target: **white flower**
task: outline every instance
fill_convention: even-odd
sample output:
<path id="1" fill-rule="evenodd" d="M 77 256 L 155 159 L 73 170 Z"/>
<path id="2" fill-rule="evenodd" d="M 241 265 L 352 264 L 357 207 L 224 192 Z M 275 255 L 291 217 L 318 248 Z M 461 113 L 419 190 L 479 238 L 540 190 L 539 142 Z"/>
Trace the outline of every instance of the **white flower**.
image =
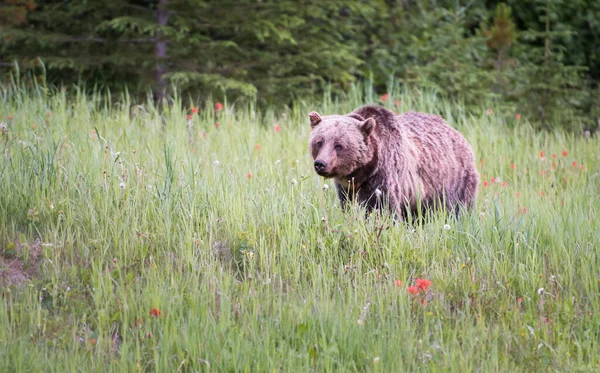
<path id="1" fill-rule="evenodd" d="M 279 165 L 281 163 L 281 159 L 280 161 L 279 159 L 275 161 L 275 165 Z"/>
<path id="2" fill-rule="evenodd" d="M 373 359 L 373 363 L 375 364 L 379 363 L 380 359 L 380 357 L 374 357 Z"/>
<path id="3" fill-rule="evenodd" d="M 291 181 L 293 185 L 297 185 L 297 180 L 296 179 L 292 179 L 292 181 Z"/>
<path id="4" fill-rule="evenodd" d="M 119 184 L 120 189 L 123 190 L 125 189 L 125 184 L 126 183 L 122 182 Z"/>
<path id="5" fill-rule="evenodd" d="M 451 229 L 450 225 L 446 224 L 442 227 L 444 228 L 442 229 L 447 231 Z"/>
<path id="6" fill-rule="evenodd" d="M 544 288 L 542 287 L 537 290 L 537 294 L 540 295 L 544 292 Z"/>
<path id="7" fill-rule="evenodd" d="M 378 187 L 375 191 L 375 195 L 379 198 L 380 198 L 382 194 L 381 190 L 378 189 Z"/>
<path id="8" fill-rule="evenodd" d="M 213 163 L 213 165 L 218 166 L 219 166 L 220 162 L 217 160 L 216 159 Z"/>
<path id="9" fill-rule="evenodd" d="M 326 184 L 323 186 L 323 190 L 327 190 L 329 187 L 330 186 Z"/>

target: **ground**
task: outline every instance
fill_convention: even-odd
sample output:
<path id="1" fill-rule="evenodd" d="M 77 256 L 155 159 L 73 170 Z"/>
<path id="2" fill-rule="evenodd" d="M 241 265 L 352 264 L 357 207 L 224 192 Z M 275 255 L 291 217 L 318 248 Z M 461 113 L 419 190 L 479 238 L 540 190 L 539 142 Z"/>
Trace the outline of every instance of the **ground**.
<path id="1" fill-rule="evenodd" d="M 39 91 L 1 95 L 0 120 L 7 126 L 0 139 L 0 371 L 409 371 L 426 370 L 471 371 L 599 371 L 600 363 L 599 228 L 599 139 L 558 132 L 537 134 L 527 126 L 527 118 L 495 107 L 482 107 L 483 115 L 466 115 L 460 106 L 432 96 L 403 93 L 382 102 L 398 112 L 412 110 L 441 114 L 472 143 L 482 181 L 475 211 L 457 218 L 438 213 L 423 224 L 397 224 L 384 215 L 366 216 L 356 205 L 342 212 L 331 183 L 314 174 L 307 143 L 310 126 L 305 115 L 315 108 L 322 114 L 348 112 L 363 103 L 380 102 L 377 96 L 306 104 L 282 113 L 259 114 L 241 105 L 203 106 L 195 114 L 190 107 L 159 112 L 150 104 L 132 106 L 124 97 L 119 104 L 105 105 L 99 96 L 68 98 Z"/>

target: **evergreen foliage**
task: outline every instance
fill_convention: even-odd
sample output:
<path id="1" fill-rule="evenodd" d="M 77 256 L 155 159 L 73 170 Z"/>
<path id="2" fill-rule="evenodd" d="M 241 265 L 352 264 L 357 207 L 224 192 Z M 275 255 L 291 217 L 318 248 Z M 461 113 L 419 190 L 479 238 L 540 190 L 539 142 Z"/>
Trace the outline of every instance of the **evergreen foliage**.
<path id="1" fill-rule="evenodd" d="M 356 80 L 371 78 L 380 94 L 386 92 L 391 78 L 410 88 L 433 89 L 443 96 L 459 99 L 472 111 L 480 111 L 486 101 L 492 100 L 506 108 L 507 112 L 522 113 L 542 129 L 552 123 L 562 123 L 570 129 L 595 128 L 600 117 L 597 91 L 600 78 L 600 3 L 594 0 L 536 0 L 535 4 L 514 0 L 497 1 L 413 0 L 342 1 L 296 0 L 110 0 L 102 1 L 70 0 L 7 0 L 0 7 L 0 77 L 6 80 L 27 77 L 61 86 L 83 82 L 88 86 L 110 87 L 112 91 L 127 91 L 143 97 L 150 88 L 159 102 L 175 86 L 187 97 L 205 99 L 209 97 L 258 100 L 261 105 L 282 105 L 329 89 L 334 93 L 346 92 Z"/>

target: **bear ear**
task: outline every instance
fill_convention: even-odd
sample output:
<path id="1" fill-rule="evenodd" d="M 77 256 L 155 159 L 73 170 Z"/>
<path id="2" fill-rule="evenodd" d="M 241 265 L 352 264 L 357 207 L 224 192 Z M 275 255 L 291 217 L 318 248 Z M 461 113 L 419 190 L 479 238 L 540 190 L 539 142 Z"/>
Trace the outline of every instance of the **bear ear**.
<path id="1" fill-rule="evenodd" d="M 315 128 L 313 127 L 317 126 L 320 123 L 322 119 L 319 113 L 312 111 L 314 112 L 309 113 L 309 116 L 311 127 Z"/>
<path id="2" fill-rule="evenodd" d="M 368 137 L 372 132 L 375 127 L 376 123 L 375 119 L 371 118 L 368 118 L 360 124 L 359 123 L 359 128 L 365 137 Z"/>

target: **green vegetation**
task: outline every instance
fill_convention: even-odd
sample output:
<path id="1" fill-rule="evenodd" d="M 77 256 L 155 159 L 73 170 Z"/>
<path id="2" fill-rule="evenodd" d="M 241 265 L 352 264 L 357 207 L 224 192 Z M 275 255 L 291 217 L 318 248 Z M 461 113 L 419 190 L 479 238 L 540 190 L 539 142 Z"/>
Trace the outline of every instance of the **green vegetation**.
<path id="1" fill-rule="evenodd" d="M 253 371 L 524 371 L 600 371 L 600 258 L 598 137 L 585 138 L 568 132 L 536 133 L 523 115 L 520 119 L 500 105 L 480 108 L 481 115 L 468 114 L 464 106 L 433 95 L 392 89 L 384 104 L 402 111 L 438 112 L 463 133 L 474 147 L 482 182 L 476 210 L 458 219 L 436 214 L 424 225 L 393 224 L 387 216 L 366 216 L 355 206 L 346 212 L 341 211 L 331 183 L 315 176 L 307 149 L 308 112 L 315 109 L 324 114 L 348 112 L 364 102 L 382 102 L 367 89 L 350 88 L 346 96 L 312 105 L 299 100 L 287 110 L 258 112 L 253 105 L 226 105 L 218 111 L 211 102 L 196 114 L 190 105 L 183 111 L 179 97 L 159 111 L 152 102 L 137 106 L 126 96 L 110 100 L 101 95 L 67 97 L 65 91 L 21 90 L 9 86 L 0 92 L 0 152 L 0 372 L 58 371 Z M 407 290 L 419 277 L 433 281 L 427 292 L 412 296 Z"/>
<path id="2" fill-rule="evenodd" d="M 372 81 L 378 94 L 383 94 L 391 76 L 406 89 L 435 89 L 441 97 L 462 100 L 470 113 L 480 116 L 483 102 L 492 101 L 504 111 L 525 114 L 531 126 L 540 129 L 551 129 L 556 126 L 579 132 L 597 129 L 600 118 L 600 2 L 596 0 L 485 0 L 104 0 L 9 0 L 0 6 L 0 81 L 10 81 L 16 78 L 33 85 L 44 82 L 52 86 L 109 87 L 113 93 L 128 92 L 135 101 L 144 101 L 150 89 L 159 103 L 166 94 L 175 95 L 171 84 L 175 84 L 185 100 L 229 99 L 256 102 L 261 110 L 274 106 L 291 108 L 297 100 L 308 99 L 329 90 L 335 94 L 347 94 L 353 84 Z"/>

